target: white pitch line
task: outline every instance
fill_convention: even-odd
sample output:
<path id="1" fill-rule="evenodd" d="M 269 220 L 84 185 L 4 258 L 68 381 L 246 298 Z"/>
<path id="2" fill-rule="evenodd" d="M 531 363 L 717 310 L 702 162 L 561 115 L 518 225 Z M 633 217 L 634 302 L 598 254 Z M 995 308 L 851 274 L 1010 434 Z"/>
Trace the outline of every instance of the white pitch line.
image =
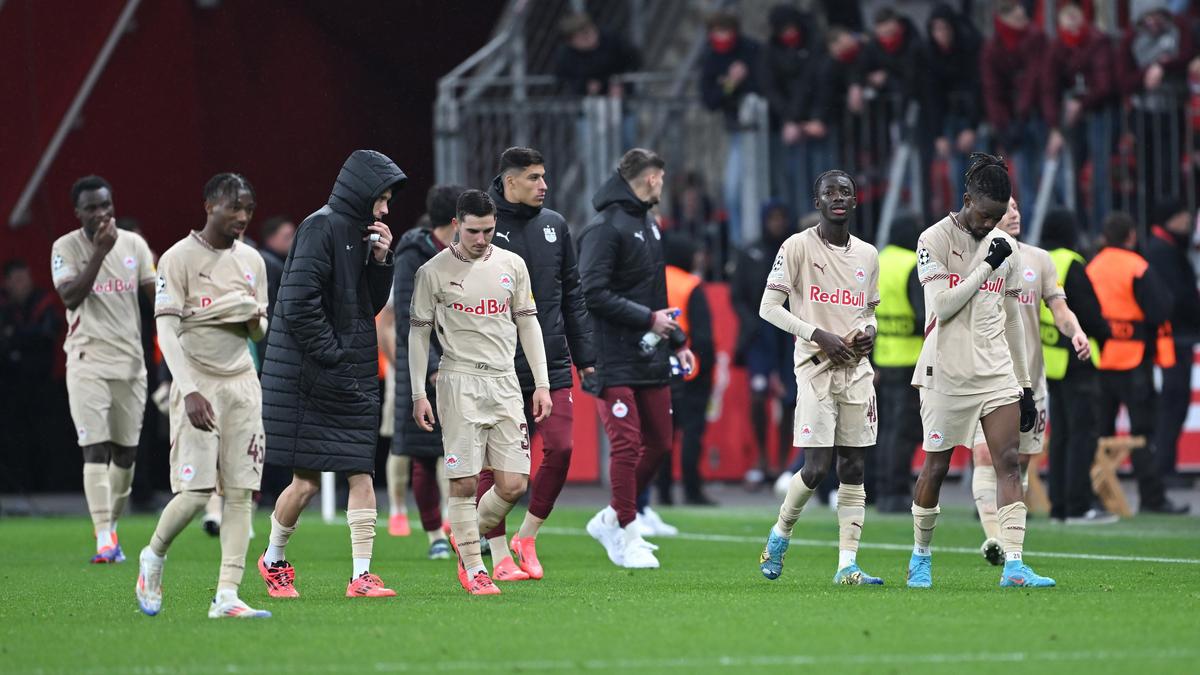
<path id="1" fill-rule="evenodd" d="M 894 666 L 935 664 L 1070 662 L 1155 661 L 1193 660 L 1200 656 L 1200 649 L 1170 649 L 1045 651 L 1041 652 L 995 652 L 840 654 L 816 656 L 804 655 L 723 655 L 668 658 L 588 659 L 555 659 L 514 661 L 507 664 L 512 670 L 524 672 L 551 671 L 557 672 L 689 669 L 792 667 L 868 666 L 873 665 Z M 309 663 L 299 668 L 293 665 L 268 663 L 239 663 L 159 666 L 143 665 L 120 668 L 107 667 L 83 668 L 74 672 L 89 675 L 106 675 L 113 673 L 140 675 L 231 673 L 362 672 L 362 664 L 339 662 Z M 367 667 L 376 672 L 441 672 L 478 671 L 482 665 L 478 660 L 442 661 L 435 663 L 377 662 Z M 38 668 L 35 673 L 57 672 Z"/>
<path id="2" fill-rule="evenodd" d="M 1026 551 L 1032 557 L 1040 557 L 1123 562 L 1149 562 L 1173 564 L 1189 564 L 1200 565 L 1200 559 L 1094 554 L 1064 552 Z M 745 544 L 763 544 L 765 539 L 759 537 L 681 532 L 673 538 L 687 540 Z M 870 542 L 860 543 L 860 548 L 896 551 L 911 551 L 913 546 L 897 544 Z M 792 538 L 790 546 L 823 547 L 836 547 L 838 543 L 836 539 L 824 540 L 798 539 Z M 935 546 L 933 550 L 939 553 L 948 553 L 980 555 L 979 549 L 966 547 L 949 547 Z M 542 527 L 541 532 L 574 536 L 589 536 L 586 531 L 568 528 Z"/>

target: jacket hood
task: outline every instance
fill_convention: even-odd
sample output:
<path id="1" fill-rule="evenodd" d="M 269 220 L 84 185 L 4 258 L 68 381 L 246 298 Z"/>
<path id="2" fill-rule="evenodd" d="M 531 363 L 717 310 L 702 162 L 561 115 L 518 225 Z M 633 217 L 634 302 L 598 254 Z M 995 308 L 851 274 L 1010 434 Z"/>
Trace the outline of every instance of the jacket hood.
<path id="1" fill-rule="evenodd" d="M 513 203 L 506 200 L 504 195 L 501 175 L 497 175 L 493 180 L 488 192 L 495 204 L 498 212 L 508 217 L 526 221 L 530 220 L 540 214 L 542 207 L 534 207 L 521 203 Z"/>
<path id="2" fill-rule="evenodd" d="M 810 42 L 812 38 L 813 24 L 811 16 L 790 5 L 778 5 L 769 10 L 768 21 L 772 37 L 777 36 L 785 25 L 791 24 L 797 26 L 805 36 L 806 43 Z"/>
<path id="3" fill-rule="evenodd" d="M 619 173 L 615 172 L 597 192 L 592 199 L 593 206 L 597 212 L 603 211 L 611 205 L 617 205 L 623 210 L 634 214 L 643 215 L 651 209 L 652 205 L 642 201 L 636 196 L 628 182 L 623 179 Z"/>
<path id="4" fill-rule="evenodd" d="M 345 161 L 339 173 L 327 204 L 335 211 L 351 217 L 364 227 L 374 220 L 372 214 L 373 204 L 387 189 L 401 187 L 407 178 L 403 171 L 387 156 L 372 150 L 356 150 Z"/>
<path id="5" fill-rule="evenodd" d="M 431 230 L 420 228 L 413 228 L 403 233 L 395 250 L 397 256 L 410 249 L 415 249 L 431 256 L 437 253 L 438 248 L 433 241 L 433 234 Z"/>

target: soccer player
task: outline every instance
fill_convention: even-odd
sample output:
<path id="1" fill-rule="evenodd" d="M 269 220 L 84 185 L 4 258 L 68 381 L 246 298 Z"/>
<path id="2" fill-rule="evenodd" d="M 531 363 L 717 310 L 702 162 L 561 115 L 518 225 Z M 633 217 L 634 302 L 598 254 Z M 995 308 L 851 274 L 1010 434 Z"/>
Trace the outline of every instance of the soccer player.
<path id="1" fill-rule="evenodd" d="M 261 409 L 262 392 L 247 343 L 265 335 L 268 294 L 265 263 L 257 250 L 237 240 L 247 226 L 255 207 L 255 191 L 242 175 L 221 172 L 209 180 L 203 191 L 207 220 L 202 231 L 193 231 L 161 256 L 154 311 L 160 348 L 173 376 L 170 398 L 171 484 L 175 496 L 163 510 L 149 545 L 141 550 L 136 594 L 141 610 L 150 617 L 158 614 L 162 606 L 162 579 L 165 557 L 172 542 L 219 489 L 223 496 L 220 536 L 222 557 L 216 591 L 208 617 L 269 618 L 270 612 L 252 609 L 238 597 L 249 542 L 253 492 L 259 488 L 264 454 L 264 437 Z"/>
<path id="2" fill-rule="evenodd" d="M 319 490 L 321 471 L 345 472 L 349 486 L 346 516 L 349 527 L 353 569 L 345 597 L 395 597 L 395 592 L 370 570 L 377 515 L 373 477 L 380 422 L 377 333 L 374 318 L 386 304 L 391 292 L 393 265 L 390 228 L 380 220 L 388 214 L 388 202 L 407 178 L 390 158 L 373 150 L 355 150 L 344 162 L 327 203 L 301 222 L 284 268 L 263 367 L 263 421 L 267 436 L 266 464 L 290 468 L 293 479 L 276 500 L 268 546 L 257 565 L 272 598 L 296 598 L 295 568 L 286 558 L 286 547 L 297 526 L 300 514 Z"/>
<path id="3" fill-rule="evenodd" d="M 1055 580 L 1037 575 L 1022 559 L 1027 510 L 1022 500 L 1018 455 L 1019 432 L 1032 430 L 1036 422 L 1036 408 L 1027 365 L 1019 302 L 1022 267 L 1014 238 L 996 226 L 1007 211 L 1012 186 L 1002 158 L 974 152 L 967 172 L 962 211 L 950 214 L 923 232 L 918 243 L 918 270 L 926 301 L 926 336 L 912 382 L 920 392 L 925 461 L 916 485 L 912 509 L 915 545 L 908 569 L 908 586 L 922 589 L 932 586 L 930 546 L 938 514 L 941 484 L 948 470 L 953 447 L 973 445 L 976 425 L 981 422 L 997 478 L 997 517 L 1000 527 L 1000 544 L 1006 560 L 1000 586 L 1052 587 Z"/>
<path id="4" fill-rule="evenodd" d="M 866 449 L 876 443 L 877 416 L 872 367 L 868 358 L 878 330 L 874 311 L 879 302 L 877 249 L 849 233 L 849 221 L 857 205 L 856 186 L 852 178 L 840 169 L 823 172 L 813 186 L 813 205 L 821 214 L 820 224 L 784 241 L 771 268 L 760 306 L 760 317 L 796 337 L 795 359 L 798 399 L 794 422 L 794 444 L 804 448 L 805 461 L 802 469 L 792 477 L 779 513 L 760 558 L 760 570 L 767 579 L 779 578 L 795 521 L 837 457 L 839 542 L 839 559 L 833 582 L 848 585 L 881 585 L 883 580 L 863 572 L 855 561 L 865 517 L 864 463 Z"/>
<path id="5" fill-rule="evenodd" d="M 1085 360 L 1091 357 L 1089 342 L 1074 313 L 1069 309 L 1054 261 L 1046 250 L 1020 242 L 1017 249 L 1021 262 L 1019 303 L 1028 368 L 1033 387 L 1037 418 L 1033 428 L 1020 434 L 1019 459 L 1022 494 L 1028 487 L 1028 468 L 1033 458 L 1042 451 L 1043 437 L 1047 422 L 1046 396 L 1047 392 L 1046 367 L 1042 347 L 1042 331 L 1056 329 L 1069 336 L 1078 359 Z M 1000 528 L 997 518 L 997 479 L 981 424 L 977 425 L 973 450 L 974 468 L 972 479 L 972 490 L 980 520 L 986 538 L 980 549 L 984 558 L 994 566 L 1004 563 L 1004 551 L 1000 542 Z M 1016 200 L 1010 197 L 1007 211 L 996 227 L 1016 239 L 1021 234 L 1021 219 Z"/>
<path id="6" fill-rule="evenodd" d="M 526 402 L 526 417 L 530 435 L 540 432 L 543 443 L 542 459 L 530 486 L 529 507 L 518 532 L 513 537 L 511 554 L 505 539 L 505 524 L 503 520 L 491 532 L 485 532 L 493 563 L 493 578 L 497 581 L 514 581 L 543 578 L 544 572 L 535 547 L 537 533 L 551 511 L 567 479 L 573 443 L 573 366 L 578 367 L 581 380 L 595 372 L 591 327 L 579 279 L 575 249 L 565 220 L 560 214 L 543 206 L 547 190 L 544 156 L 533 148 L 513 147 L 502 152 L 498 176 L 493 181 L 488 194 L 497 206 L 496 234 L 492 244 L 521 256 L 529 271 L 531 288 L 538 301 L 538 320 L 543 334 L 553 410 L 543 425 L 534 424 L 530 397 L 535 389 L 532 373 L 522 350 L 517 351 L 516 370 Z M 480 498 L 492 484 L 492 473 L 486 470 L 481 474 L 477 494 Z"/>
<path id="7" fill-rule="evenodd" d="M 115 220 L 112 187 L 100 176 L 89 175 L 74 182 L 70 196 L 81 227 L 57 239 L 52 246 L 51 265 L 52 281 L 66 308 L 67 332 L 63 348 L 66 353 L 66 379 L 71 415 L 83 456 L 83 485 L 97 545 L 92 563 L 123 562 L 125 558 L 117 537 L 117 523 L 128 501 L 147 394 L 147 382 L 142 345 L 138 290 L 149 300 L 154 294 L 155 273 L 152 253 L 142 236 L 130 231 L 118 231 Z"/>
<path id="8" fill-rule="evenodd" d="M 466 189 L 457 199 L 455 224 L 459 239 L 418 269 L 410 307 L 409 363 L 414 419 L 421 428 L 432 433 L 436 419 L 426 393 L 430 333 L 436 330 L 442 349 L 437 386 L 437 417 L 441 419 L 446 471 L 450 483 L 448 505 L 452 542 L 458 552 L 458 581 L 472 595 L 500 594 L 486 571 L 480 552 L 480 532 L 487 532 L 501 522 L 526 489 L 530 467 L 529 437 L 519 382 L 513 365 L 518 339 L 530 366 L 535 385 L 530 402 L 535 423 L 548 418 L 552 408 L 544 346 L 526 264 L 518 255 L 491 245 L 496 229 L 496 206 L 486 192 Z M 495 483 L 475 505 L 478 475 L 484 467 L 492 468 Z"/>

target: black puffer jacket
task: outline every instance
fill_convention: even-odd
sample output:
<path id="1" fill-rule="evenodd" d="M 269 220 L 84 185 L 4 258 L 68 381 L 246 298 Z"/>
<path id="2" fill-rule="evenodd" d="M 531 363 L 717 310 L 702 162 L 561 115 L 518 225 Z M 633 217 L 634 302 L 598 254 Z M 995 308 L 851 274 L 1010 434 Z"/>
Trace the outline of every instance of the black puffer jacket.
<path id="1" fill-rule="evenodd" d="M 678 329 L 648 357 L 640 353 L 638 343 L 654 322 L 651 312 L 668 307 L 664 258 L 659 229 L 649 213 L 650 205 L 638 199 L 629 184 L 615 172 L 593 198 L 593 206 L 598 212 L 581 233 L 579 239 L 579 264 L 583 291 L 593 328 L 597 350 L 597 373 L 603 387 L 624 386 L 641 387 L 667 385 L 670 379 L 669 349 L 678 349 L 686 343 L 686 337 Z"/>
<path id="2" fill-rule="evenodd" d="M 443 451 L 440 425 L 436 425 L 432 433 L 420 429 L 412 418 L 411 377 L 407 361 L 411 302 L 417 270 L 440 250 L 431 229 L 412 229 L 403 234 L 395 251 L 395 272 L 393 284 L 393 300 L 396 330 L 395 406 L 396 433 L 393 437 L 392 453 L 416 457 L 439 457 Z M 431 331 L 427 372 L 430 376 L 438 370 L 441 352 L 436 333 Z M 436 409 L 435 387 L 427 387 L 430 404 Z"/>
<path id="3" fill-rule="evenodd" d="M 286 262 L 274 313 L 262 379 L 264 424 L 267 438 L 266 463 L 316 471 L 373 472 L 379 423 L 380 399 L 375 315 L 386 305 L 392 282 L 392 263 L 376 264 L 363 237 L 371 221 L 374 201 L 387 189 L 399 186 L 407 177 L 389 158 L 375 151 L 357 150 L 344 163 L 327 204 L 301 222 Z"/>
<path id="4" fill-rule="evenodd" d="M 572 387 L 572 362 L 580 369 L 595 366 L 596 358 L 592 342 L 592 332 L 580 282 L 575 252 L 565 219 L 553 210 L 512 203 L 504 199 L 500 176 L 494 179 L 489 192 L 497 206 L 498 214 L 494 245 L 514 252 L 524 260 L 528 269 L 544 342 L 551 390 Z M 529 393 L 534 389 L 533 377 L 524 353 L 518 344 L 515 361 L 517 374 L 524 392 Z"/>

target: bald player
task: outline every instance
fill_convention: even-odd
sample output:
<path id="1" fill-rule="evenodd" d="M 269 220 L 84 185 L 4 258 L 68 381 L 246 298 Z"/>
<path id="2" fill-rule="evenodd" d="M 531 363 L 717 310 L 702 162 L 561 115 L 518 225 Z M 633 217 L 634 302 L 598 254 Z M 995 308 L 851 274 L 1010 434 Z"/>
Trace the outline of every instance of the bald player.
<path id="1" fill-rule="evenodd" d="M 1064 335 L 1069 335 L 1077 357 L 1083 361 L 1091 357 L 1089 342 L 1075 315 L 1067 306 L 1065 291 L 1059 281 L 1057 269 L 1049 253 L 1042 248 L 1019 242 L 1017 250 L 1021 260 L 1019 301 L 1023 334 L 1037 417 L 1034 427 L 1020 434 L 1019 456 L 1022 493 L 1028 489 L 1028 467 L 1035 456 L 1041 453 L 1047 421 L 1047 387 L 1045 363 L 1042 348 L 1042 332 L 1048 309 L 1053 326 Z M 972 490 L 985 538 L 980 550 L 985 559 L 993 565 L 1004 563 L 1004 551 L 1001 545 L 996 501 L 997 481 L 986 439 L 980 424 L 976 430 L 973 452 L 974 468 L 972 479 Z M 1021 235 L 1021 218 L 1016 200 L 1010 197 L 1007 211 L 996 227 L 1015 239 Z"/>
<path id="2" fill-rule="evenodd" d="M 864 573 L 857 564 L 856 557 L 865 516 L 864 462 L 866 449 L 876 443 L 877 415 L 872 366 L 867 358 L 873 346 L 877 327 L 875 309 L 880 300 L 878 286 L 879 266 L 876 248 L 849 233 L 849 221 L 856 207 L 856 184 L 846 172 L 835 170 L 824 172 L 813 186 L 813 204 L 822 216 L 819 224 L 787 239 L 775 258 L 760 305 L 760 317 L 796 337 L 795 358 L 798 398 L 794 422 L 794 444 L 805 449 L 804 467 L 792 477 L 778 517 L 760 557 L 760 570 L 767 579 L 779 578 L 794 525 L 807 501 L 830 469 L 836 454 L 838 479 L 839 560 L 833 583 L 849 585 L 882 585 L 882 579 Z"/>
<path id="3" fill-rule="evenodd" d="M 482 561 L 479 536 L 501 522 L 526 490 L 530 468 L 529 440 L 523 399 L 514 364 L 518 339 L 528 361 L 535 385 L 530 405 L 535 423 L 548 418 L 552 408 L 544 344 L 526 265 L 520 256 L 491 244 L 496 229 L 496 206 L 485 192 L 467 189 L 457 198 L 455 222 L 458 240 L 418 268 L 411 302 L 408 358 L 412 384 L 413 418 L 424 431 L 433 432 L 435 419 L 426 391 L 430 333 L 435 329 L 443 351 L 437 381 L 437 415 L 441 419 L 446 472 L 449 482 L 448 512 L 452 535 L 459 559 L 458 574 L 461 585 L 472 595 L 499 595 Z M 495 484 L 475 502 L 479 473 L 486 467 L 493 469 Z"/>
<path id="4" fill-rule="evenodd" d="M 953 447 L 973 445 L 976 426 L 981 423 L 997 478 L 997 516 L 1006 560 L 1000 586 L 1053 587 L 1055 580 L 1037 575 L 1022 559 L 1027 511 L 1022 495 L 1018 456 L 1020 432 L 1034 429 L 1036 410 L 1028 369 L 1019 304 L 1022 266 L 1015 239 L 995 226 L 1006 214 L 1012 186 L 1002 158 L 974 152 L 966 176 L 962 210 L 945 217 L 922 233 L 918 243 L 918 272 L 926 301 L 925 341 L 911 382 L 920 392 L 925 462 L 917 482 L 913 504 L 914 546 L 908 569 L 908 587 L 932 587 L 931 542 L 937 519 L 941 486 L 949 467 Z"/>
<path id="5" fill-rule="evenodd" d="M 84 461 L 83 474 L 84 491 L 93 524 L 96 547 L 92 563 L 123 562 L 125 558 L 117 538 L 117 524 L 128 500 L 147 393 L 138 290 L 150 301 L 154 292 L 155 273 L 152 254 L 143 237 L 131 231 L 117 231 L 111 187 L 103 178 L 93 175 L 81 178 L 71 187 L 71 199 L 81 226 L 53 243 L 51 258 L 52 281 L 66 308 L 67 332 L 64 345 L 69 406 Z"/>
<path id="6" fill-rule="evenodd" d="M 253 492 L 260 486 L 265 444 L 262 419 L 261 388 L 246 340 L 260 340 L 266 332 L 268 296 L 265 261 L 255 249 L 239 241 L 256 207 L 253 187 L 239 174 L 221 173 L 209 180 L 204 189 L 206 222 L 202 230 L 192 232 L 164 253 L 160 261 L 155 310 L 160 349 L 173 376 L 170 398 L 170 478 L 174 496 L 162 512 L 150 542 L 140 553 L 136 595 L 142 612 L 153 617 L 161 611 L 163 567 L 169 546 L 218 490 L 224 495 L 219 536 L 222 555 L 215 596 L 208 611 L 209 618 L 269 618 L 270 612 L 252 609 L 238 597 L 250 534 Z"/>

